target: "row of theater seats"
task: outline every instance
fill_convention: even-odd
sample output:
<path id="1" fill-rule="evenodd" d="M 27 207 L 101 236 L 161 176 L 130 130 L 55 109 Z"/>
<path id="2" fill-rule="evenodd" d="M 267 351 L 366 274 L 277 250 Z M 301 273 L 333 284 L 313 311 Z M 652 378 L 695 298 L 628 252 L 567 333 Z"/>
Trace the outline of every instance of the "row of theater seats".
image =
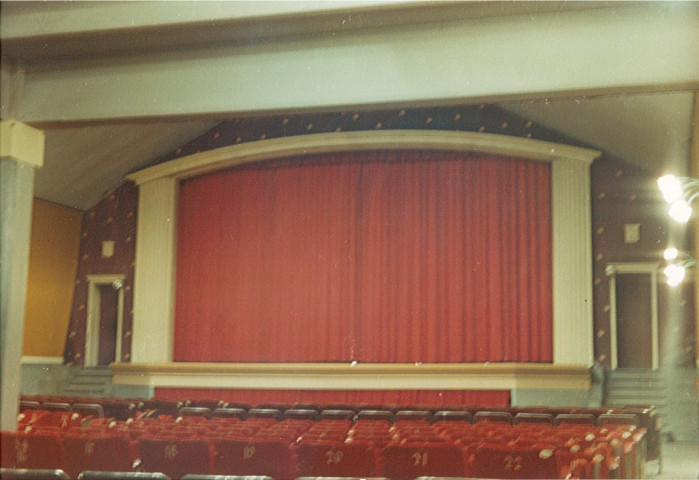
<path id="1" fill-rule="evenodd" d="M 540 422 L 542 414 L 531 416 L 535 423 L 520 422 L 516 425 L 503 421 L 505 412 L 476 412 L 473 424 L 463 416 L 436 416 L 436 421 L 420 418 L 417 410 L 405 417 L 382 418 L 386 411 L 359 411 L 354 419 L 342 418 L 301 419 L 279 417 L 279 409 L 249 409 L 247 418 L 208 418 L 204 416 L 167 416 L 132 418 L 125 421 L 84 417 L 77 413 L 39 410 L 23 412 L 20 416 L 20 431 L 2 433 L 2 468 L 63 469 L 72 478 L 77 478 L 80 472 L 93 470 L 130 471 L 135 467 L 150 472 L 161 472 L 175 480 L 190 474 L 264 475 L 279 479 L 312 476 L 336 477 L 340 476 L 383 477 L 399 480 L 427 476 L 465 476 L 485 478 L 642 478 L 645 473 L 646 449 L 646 430 L 633 424 L 603 424 L 631 418 L 606 414 L 597 420 L 604 425 Z"/>
<path id="2" fill-rule="evenodd" d="M 445 416 L 455 420 L 478 421 L 478 412 L 485 410 L 500 416 L 497 420 L 514 424 L 524 421 L 530 422 L 539 421 L 552 424 L 561 422 L 574 423 L 597 424 L 600 415 L 618 414 L 635 416 L 638 426 L 647 429 L 648 460 L 658 462 L 658 472 L 661 468 L 661 423 L 655 408 L 647 406 L 606 407 L 596 408 L 527 406 L 521 407 L 490 407 L 454 405 L 432 406 L 366 405 L 299 403 L 292 405 L 276 403 L 267 403 L 253 406 L 248 404 L 229 402 L 217 399 L 201 400 L 151 399 L 106 397 L 34 396 L 23 396 L 19 410 L 31 408 L 78 412 L 87 415 L 125 420 L 134 416 L 152 416 L 167 415 L 175 417 L 180 415 L 214 417 L 234 417 L 245 419 L 252 412 L 253 416 L 274 415 L 277 419 L 288 418 L 306 419 L 335 418 L 356 418 L 369 415 L 373 418 L 385 418 L 392 422 L 407 417 L 436 421 Z M 416 418 L 414 411 L 421 411 Z M 489 414 L 491 422 L 494 415 Z"/>

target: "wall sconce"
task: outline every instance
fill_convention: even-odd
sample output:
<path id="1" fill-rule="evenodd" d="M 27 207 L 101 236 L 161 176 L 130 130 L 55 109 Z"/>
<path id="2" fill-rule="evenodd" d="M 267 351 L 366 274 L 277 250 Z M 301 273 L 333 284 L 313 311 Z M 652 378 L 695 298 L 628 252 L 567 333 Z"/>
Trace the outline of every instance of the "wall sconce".
<path id="1" fill-rule="evenodd" d="M 657 183 L 665 201 L 670 205 L 668 212 L 673 219 L 680 223 L 687 223 L 692 214 L 692 209 L 691 204 L 699 195 L 699 180 L 688 177 L 679 177 L 669 174 L 658 178 Z"/>
<path id="2" fill-rule="evenodd" d="M 666 276 L 668 285 L 675 287 L 682 283 L 685 279 L 687 267 L 688 268 L 696 266 L 696 260 L 685 252 L 681 252 L 676 248 L 670 247 L 665 250 L 663 255 L 668 264 L 664 269 L 663 272 Z"/>

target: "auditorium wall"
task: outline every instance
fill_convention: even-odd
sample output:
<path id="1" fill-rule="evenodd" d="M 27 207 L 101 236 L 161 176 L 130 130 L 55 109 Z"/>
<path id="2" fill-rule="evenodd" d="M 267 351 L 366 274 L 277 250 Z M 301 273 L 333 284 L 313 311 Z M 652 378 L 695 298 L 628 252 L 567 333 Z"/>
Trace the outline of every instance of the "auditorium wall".
<path id="1" fill-rule="evenodd" d="M 658 253 L 668 241 L 667 223 L 651 174 L 604 155 L 594 162 L 591 171 L 591 194 L 593 226 L 594 310 L 595 359 L 608 368 L 611 354 L 610 331 L 609 277 L 605 275 L 605 267 L 611 262 L 645 262 L 658 259 Z M 224 122 L 154 163 L 161 163 L 200 152 L 251 141 L 324 132 L 393 129 L 449 130 L 504 134 L 591 148 L 596 147 L 572 140 L 494 106 L 475 106 L 388 110 L 384 111 L 353 111 L 305 115 L 281 115 L 232 120 Z M 84 352 L 85 305 L 87 293 L 84 276 L 91 273 L 125 272 L 128 276 L 125 288 L 124 328 L 122 361 L 129 361 L 132 305 L 131 285 L 134 262 L 135 216 L 137 201 L 136 187 L 127 183 L 86 213 L 82 234 L 79 269 L 75 289 L 75 299 L 66 348 L 66 360 L 81 365 Z M 109 260 L 99 258 L 99 247 L 102 239 L 116 239 L 118 255 Z M 623 228 L 626 223 L 640 223 L 640 241 L 632 244 L 624 243 Z M 688 317 L 693 313 L 692 297 L 687 289 L 682 295 L 683 316 Z M 693 358 L 693 344 L 683 345 L 687 358 Z M 687 321 L 682 328 L 692 328 L 692 321 Z"/>
<path id="2" fill-rule="evenodd" d="M 62 357 L 71 310 L 74 280 L 77 269 L 82 212 L 77 210 L 41 200 L 35 199 L 33 205 L 25 324 L 23 348 L 23 357 L 42 357 L 49 361 Z"/>
<path id="3" fill-rule="evenodd" d="M 83 216 L 80 237 L 80 251 L 74 285 L 74 294 L 71 317 L 64 352 L 65 359 L 68 364 L 77 365 L 84 365 L 87 314 L 88 306 L 88 275 L 123 275 L 123 320 L 121 358 L 117 361 L 129 361 L 132 311 L 132 293 L 136 236 L 136 224 L 138 193 L 136 188 L 131 182 L 125 182 L 93 207 L 87 210 Z M 103 251 L 104 241 L 113 242 L 113 253 L 107 256 Z"/>
<path id="4" fill-rule="evenodd" d="M 663 250 L 670 245 L 686 250 L 689 243 L 689 234 L 686 228 L 668 220 L 667 207 L 658 190 L 656 183 L 657 174 L 645 171 L 611 158 L 594 162 L 591 171 L 591 184 L 593 252 L 595 353 L 597 362 L 606 367 L 611 367 L 611 331 L 612 299 L 610 295 L 611 276 L 607 267 L 611 264 L 654 264 L 663 265 Z M 695 358 L 693 284 L 691 280 L 674 289 L 666 284 L 661 272 L 658 283 L 658 327 L 659 367 L 692 366 Z M 625 238 L 625 225 L 633 229 L 638 228 L 638 238 Z M 645 292 L 641 292 L 639 298 L 643 298 Z M 625 305 L 618 305 L 619 309 L 623 309 Z"/>
<path id="5" fill-rule="evenodd" d="M 329 132 L 396 129 L 401 130 L 445 130 L 500 134 L 587 147 L 492 105 L 477 105 L 415 109 L 400 109 L 381 111 L 353 111 L 305 115 L 278 115 L 255 118 L 237 119 L 224 122 L 153 163 L 157 164 L 199 152 L 252 141 L 284 137 Z M 85 213 L 83 224 L 80 255 L 70 327 L 66 344 L 65 358 L 68 363 L 79 365 L 84 363 L 87 296 L 86 274 L 129 272 L 124 287 L 124 335 L 121 361 L 130 361 L 130 343 L 133 295 L 132 291 L 137 201 L 137 189 L 128 182 Z M 113 259 L 102 259 L 100 255 L 101 241 L 114 238 L 117 253 Z"/>

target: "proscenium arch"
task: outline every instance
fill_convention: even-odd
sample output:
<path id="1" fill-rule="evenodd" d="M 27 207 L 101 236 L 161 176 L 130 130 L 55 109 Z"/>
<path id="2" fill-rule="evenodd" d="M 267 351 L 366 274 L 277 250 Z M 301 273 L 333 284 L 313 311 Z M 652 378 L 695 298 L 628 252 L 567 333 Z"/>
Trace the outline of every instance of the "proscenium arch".
<path id="1" fill-rule="evenodd" d="M 134 311 L 132 345 L 132 363 L 137 364 L 171 363 L 173 359 L 177 200 L 179 184 L 181 180 L 240 165 L 300 155 L 369 150 L 405 150 L 474 152 L 520 158 L 551 163 L 552 177 L 553 289 L 553 363 L 560 366 L 569 365 L 587 367 L 593 363 L 592 268 L 589 165 L 601 152 L 592 150 L 523 138 L 481 133 L 446 131 L 387 130 L 314 134 L 264 140 L 224 147 L 184 157 L 151 167 L 127 176 L 140 187 L 134 294 Z"/>

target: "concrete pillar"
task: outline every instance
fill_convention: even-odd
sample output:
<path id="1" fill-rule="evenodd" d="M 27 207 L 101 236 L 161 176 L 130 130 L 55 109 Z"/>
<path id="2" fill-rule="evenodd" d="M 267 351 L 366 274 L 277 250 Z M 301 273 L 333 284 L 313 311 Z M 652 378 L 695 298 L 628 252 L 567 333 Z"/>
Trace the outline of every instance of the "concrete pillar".
<path id="1" fill-rule="evenodd" d="M 34 170 L 43 164 L 44 148 L 44 132 L 12 120 L 3 120 L 0 124 L 0 430 L 15 430 L 20 392 L 20 366 L 22 351 L 30 239 L 31 215 L 34 186 Z"/>

